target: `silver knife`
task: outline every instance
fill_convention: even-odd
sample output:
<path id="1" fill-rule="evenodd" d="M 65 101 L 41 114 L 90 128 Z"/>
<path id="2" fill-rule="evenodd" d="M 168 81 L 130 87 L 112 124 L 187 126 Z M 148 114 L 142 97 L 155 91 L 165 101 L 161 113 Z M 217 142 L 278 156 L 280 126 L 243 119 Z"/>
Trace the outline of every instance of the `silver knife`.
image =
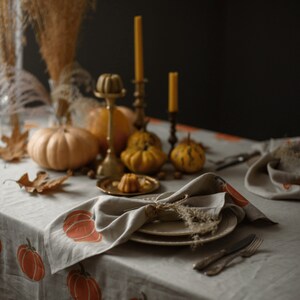
<path id="1" fill-rule="evenodd" d="M 217 162 L 214 170 L 217 171 L 224 169 L 228 167 L 236 165 L 247 161 L 253 157 L 258 156 L 260 153 L 257 151 L 255 151 L 251 153 L 239 153 L 241 154 L 231 156 L 225 159 L 219 163 Z"/>
<path id="2" fill-rule="evenodd" d="M 203 269 L 210 264 L 221 258 L 226 255 L 230 254 L 239 250 L 245 247 L 251 243 L 255 237 L 255 234 L 249 234 L 248 236 L 237 242 L 229 246 L 222 249 L 217 252 L 207 256 L 202 259 L 193 265 L 193 269 L 197 270 L 201 270 Z"/>

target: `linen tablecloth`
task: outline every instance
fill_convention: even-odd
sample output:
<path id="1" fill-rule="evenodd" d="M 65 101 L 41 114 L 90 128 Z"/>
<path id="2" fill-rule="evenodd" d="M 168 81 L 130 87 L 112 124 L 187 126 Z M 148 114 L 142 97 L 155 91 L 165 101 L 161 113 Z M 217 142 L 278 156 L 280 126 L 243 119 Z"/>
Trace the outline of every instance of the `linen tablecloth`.
<path id="1" fill-rule="evenodd" d="M 42 195 L 30 195 L 13 182 L 2 183 L 7 179 L 17 179 L 26 172 L 33 177 L 40 168 L 28 159 L 16 164 L 7 164 L 0 160 L 0 299 L 48 299 L 72 299 L 76 289 L 74 283 L 76 278 L 94 285 L 93 299 L 111 299 L 195 299 L 254 299 L 279 299 L 296 299 L 300 293 L 299 279 L 300 269 L 298 265 L 300 242 L 299 230 L 300 226 L 300 212 L 299 203 L 295 201 L 269 201 L 251 193 L 245 189 L 243 182 L 247 169 L 247 164 L 238 165 L 218 172 L 220 176 L 233 186 L 271 219 L 278 222 L 276 226 L 262 227 L 244 224 L 223 238 L 204 245 L 193 252 L 190 247 L 172 247 L 148 245 L 130 241 L 114 248 L 103 254 L 92 257 L 82 261 L 82 265 L 76 264 L 52 275 L 44 244 L 44 235 L 46 227 L 58 216 L 101 194 L 94 181 L 82 176 L 71 177 L 57 193 Z M 240 238 L 250 232 L 254 232 L 263 238 L 264 242 L 257 254 L 233 265 L 217 277 L 210 278 L 194 271 L 191 266 L 200 258 Z M 253 143 L 252 141 L 221 135 L 204 130 L 194 130 L 190 128 L 185 128 L 178 132 L 179 139 L 186 135 L 186 130 L 190 130 L 194 138 L 209 146 L 211 151 L 208 155 L 208 160 L 215 160 L 227 155 L 248 151 Z M 22 245 L 28 245 L 29 242 L 43 262 L 33 275 L 25 264 L 21 265 Z M 195 176 L 185 176 L 180 180 L 174 180 L 170 174 L 166 181 L 162 181 L 159 193 L 174 191 L 188 183 Z M 155 131 L 162 139 L 167 140 L 169 129 L 167 122 L 149 125 L 149 130 Z M 208 161 L 203 172 L 210 171 L 212 166 Z M 50 172 L 53 177 L 61 175 L 60 173 Z"/>

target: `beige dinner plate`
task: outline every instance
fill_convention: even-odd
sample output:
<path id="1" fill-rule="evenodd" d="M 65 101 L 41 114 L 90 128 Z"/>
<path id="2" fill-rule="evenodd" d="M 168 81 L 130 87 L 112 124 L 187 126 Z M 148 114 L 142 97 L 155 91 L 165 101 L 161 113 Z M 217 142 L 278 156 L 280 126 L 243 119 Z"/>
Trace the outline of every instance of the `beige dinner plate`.
<path id="1" fill-rule="evenodd" d="M 215 233 L 212 234 L 210 233 L 198 237 L 196 241 L 189 235 L 180 235 L 178 236 L 174 235 L 170 236 L 158 235 L 140 232 L 136 232 L 132 234 L 130 240 L 137 242 L 148 244 L 156 245 L 171 246 L 182 246 L 198 244 L 202 244 L 216 240 L 223 237 L 227 235 L 233 231 L 237 225 L 237 217 L 230 211 L 225 211 L 222 216 L 222 219 Z"/>
<path id="2" fill-rule="evenodd" d="M 138 192 L 130 193 L 121 192 L 117 187 L 119 181 L 109 178 L 103 178 L 98 181 L 97 182 L 97 187 L 103 192 L 107 194 L 119 196 L 135 196 L 150 193 L 158 189 L 160 185 L 158 180 L 152 177 L 144 175 L 137 175 L 139 181 L 141 186 L 139 191 Z"/>
<path id="3" fill-rule="evenodd" d="M 177 220 L 179 221 L 162 221 L 164 222 L 157 221 L 145 224 L 137 231 L 144 233 L 153 235 L 166 236 L 180 236 L 191 235 L 197 233 L 186 225 L 183 221 Z M 213 220 L 209 222 L 201 224 L 200 231 L 204 232 L 208 230 L 213 226 L 217 225 L 221 222 L 222 218 L 222 214 L 218 220 Z"/>

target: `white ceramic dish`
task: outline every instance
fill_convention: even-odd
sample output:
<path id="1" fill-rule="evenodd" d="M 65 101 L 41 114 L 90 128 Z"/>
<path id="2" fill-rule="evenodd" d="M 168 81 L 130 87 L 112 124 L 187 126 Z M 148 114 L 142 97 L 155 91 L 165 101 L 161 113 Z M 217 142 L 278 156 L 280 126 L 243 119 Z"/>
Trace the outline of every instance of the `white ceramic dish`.
<path id="1" fill-rule="evenodd" d="M 153 235 L 166 236 L 182 236 L 191 235 L 197 233 L 191 229 L 187 226 L 185 224 L 183 221 L 177 221 L 163 222 L 157 221 L 155 222 L 147 223 L 138 230 L 139 232 Z M 208 232 L 207 229 L 213 227 L 211 226 L 217 225 L 221 222 L 222 218 L 222 215 L 219 220 L 212 221 L 208 224 L 209 223 L 203 223 L 201 229 L 204 232 Z"/>
<path id="2" fill-rule="evenodd" d="M 140 232 L 136 232 L 132 235 L 130 240 L 137 242 L 148 244 L 156 245 L 171 246 L 182 246 L 198 244 L 202 244 L 216 240 L 221 238 L 227 235 L 233 231 L 237 225 L 237 217 L 230 211 L 225 211 L 222 215 L 222 220 L 218 226 L 217 231 L 213 234 L 209 233 L 199 237 L 196 242 L 190 235 L 180 235 L 174 234 L 175 229 L 171 231 L 172 236 L 159 235 L 155 234 L 158 232 L 156 228 L 153 235 L 148 233 L 152 231 L 148 229 L 147 233 Z"/>

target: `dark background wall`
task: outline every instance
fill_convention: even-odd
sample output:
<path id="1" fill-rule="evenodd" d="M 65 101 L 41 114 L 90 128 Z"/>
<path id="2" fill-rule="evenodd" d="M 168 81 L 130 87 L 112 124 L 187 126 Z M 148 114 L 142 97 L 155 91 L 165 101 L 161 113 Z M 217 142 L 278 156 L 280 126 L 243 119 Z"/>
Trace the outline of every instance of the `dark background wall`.
<path id="1" fill-rule="evenodd" d="M 133 45 L 133 19 L 135 15 L 143 15 L 144 54 L 145 76 L 150 81 L 146 86 L 147 115 L 158 118 L 167 119 L 168 80 L 168 71 L 179 71 L 179 107 L 178 122 L 190 125 L 260 140 L 269 138 L 300 135 L 300 0 L 295 0 L 158 0 L 144 1 L 138 0 L 97 0 L 97 10 L 84 21 L 78 47 L 77 61 L 97 79 L 101 73 L 117 73 L 122 76 L 127 93 L 126 99 L 118 99 L 118 104 L 131 106 L 133 101 L 134 56 Z M 33 34 L 29 29 L 24 56 L 24 67 L 40 78 L 47 85 L 46 67 L 39 55 Z"/>

